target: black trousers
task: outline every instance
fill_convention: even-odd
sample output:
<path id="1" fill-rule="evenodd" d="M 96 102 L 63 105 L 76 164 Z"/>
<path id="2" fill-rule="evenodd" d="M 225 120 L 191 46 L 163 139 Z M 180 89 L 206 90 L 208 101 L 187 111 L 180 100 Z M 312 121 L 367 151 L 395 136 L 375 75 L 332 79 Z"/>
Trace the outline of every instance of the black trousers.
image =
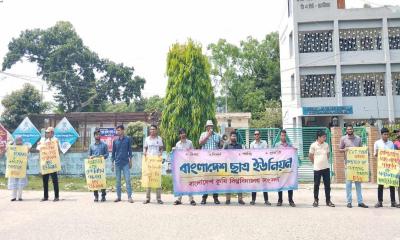
<path id="1" fill-rule="evenodd" d="M 44 198 L 47 199 L 48 199 L 48 185 L 49 177 L 51 176 L 52 181 L 54 189 L 55 198 L 59 198 L 59 192 L 58 177 L 57 172 L 54 172 L 54 173 L 42 175 L 43 182 L 44 194 Z"/>
<path id="2" fill-rule="evenodd" d="M 328 202 L 331 200 L 330 195 L 331 188 L 330 185 L 330 170 L 329 168 L 321 170 L 315 171 L 314 172 L 314 199 L 318 201 L 319 200 L 318 195 L 319 197 L 319 189 L 321 178 L 322 177 L 325 189 L 325 192 L 326 202 Z"/>
<path id="3" fill-rule="evenodd" d="M 288 190 L 288 196 L 289 202 L 293 202 L 293 190 Z M 283 202 L 282 191 L 279 191 L 278 194 L 278 202 Z"/>
<path id="4" fill-rule="evenodd" d="M 252 201 L 256 202 L 254 201 L 256 201 L 257 192 L 252 192 Z M 263 192 L 264 201 L 266 201 L 264 202 L 268 201 L 268 192 Z"/>
<path id="5" fill-rule="evenodd" d="M 214 193 L 213 196 L 214 199 L 218 199 L 218 194 L 216 193 Z M 208 194 L 204 194 L 202 197 L 203 199 L 207 199 L 208 198 Z"/>
<path id="6" fill-rule="evenodd" d="M 106 189 L 101 189 L 101 194 L 102 198 L 105 198 L 106 194 Z M 94 193 L 95 198 L 98 199 L 99 195 L 99 191 L 97 190 L 95 190 Z"/>
<path id="7" fill-rule="evenodd" d="M 384 185 L 378 185 L 378 200 L 379 202 L 383 202 L 383 195 Z M 395 187 L 393 186 L 391 186 L 389 187 L 390 191 L 390 196 L 391 202 L 395 202 L 396 201 L 395 196 Z"/>

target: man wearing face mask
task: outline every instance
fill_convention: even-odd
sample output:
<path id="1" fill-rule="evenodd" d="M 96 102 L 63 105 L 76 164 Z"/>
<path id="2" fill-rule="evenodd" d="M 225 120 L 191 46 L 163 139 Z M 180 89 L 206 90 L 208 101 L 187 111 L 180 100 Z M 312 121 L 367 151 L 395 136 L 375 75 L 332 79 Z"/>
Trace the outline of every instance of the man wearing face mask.
<path id="1" fill-rule="evenodd" d="M 222 145 L 222 139 L 218 134 L 213 131 L 213 122 L 209 119 L 206 123 L 206 132 L 202 133 L 199 140 L 199 144 L 201 145 L 201 149 L 212 150 L 220 149 L 219 148 L 219 146 Z M 216 204 L 220 204 L 220 202 L 218 199 L 218 194 L 214 192 L 213 196 L 215 205 Z M 203 194 L 201 204 L 205 205 L 208 197 L 208 194 Z"/>

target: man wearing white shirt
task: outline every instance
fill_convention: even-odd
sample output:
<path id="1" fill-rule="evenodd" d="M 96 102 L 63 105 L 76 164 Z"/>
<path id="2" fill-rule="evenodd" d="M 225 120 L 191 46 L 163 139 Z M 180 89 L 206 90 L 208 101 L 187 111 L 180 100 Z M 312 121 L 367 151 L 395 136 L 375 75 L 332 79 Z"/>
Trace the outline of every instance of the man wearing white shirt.
<path id="1" fill-rule="evenodd" d="M 266 141 L 261 139 L 260 132 L 261 131 L 257 130 L 254 132 L 254 136 L 255 140 L 250 144 L 250 149 L 264 149 L 268 147 L 267 143 Z M 271 204 L 268 200 L 268 192 L 263 192 L 263 194 L 265 205 L 270 206 Z M 255 205 L 256 198 L 257 194 L 257 192 L 252 192 L 252 199 L 250 203 L 251 205 Z"/>
<path id="2" fill-rule="evenodd" d="M 175 150 L 188 150 L 193 149 L 193 144 L 191 140 L 187 139 L 186 132 L 187 131 L 183 128 L 182 127 L 179 131 L 180 141 L 178 141 L 174 149 Z M 191 205 L 195 207 L 196 203 L 193 198 L 193 195 L 189 194 L 189 200 Z M 182 196 L 179 196 L 175 202 L 174 201 L 174 205 L 181 205 L 182 203 Z"/>
<path id="3" fill-rule="evenodd" d="M 381 131 L 381 139 L 377 140 L 374 145 L 374 156 L 378 158 L 378 153 L 380 149 L 383 150 L 387 149 L 390 150 L 394 150 L 394 146 L 393 142 L 389 140 L 389 130 L 386 128 L 382 128 Z M 375 206 L 375 208 L 379 208 L 383 207 L 383 195 L 384 185 L 378 185 L 378 202 Z M 395 189 L 394 185 L 389 187 L 390 191 L 391 207 L 396 207 L 400 208 L 400 205 L 397 205 L 395 197 Z"/>
<path id="4" fill-rule="evenodd" d="M 331 201 L 330 190 L 331 192 L 330 181 L 330 167 L 329 163 L 330 149 L 329 145 L 325 142 L 326 140 L 326 134 L 323 130 L 317 132 L 317 140 L 311 144 L 309 151 L 309 160 L 313 163 L 314 173 L 314 201 L 313 206 L 318 208 L 319 202 L 319 189 L 321 178 L 322 176 L 325 189 L 326 205 L 330 207 L 336 207 Z"/>
<path id="5" fill-rule="evenodd" d="M 145 139 L 144 146 L 144 154 L 146 158 L 148 156 L 146 155 L 153 156 L 157 156 L 161 157 L 162 156 L 163 148 L 163 142 L 161 137 L 157 135 L 157 126 L 153 125 L 151 125 L 150 130 L 150 136 L 149 136 Z M 156 193 L 157 203 L 159 204 L 163 204 L 163 202 L 161 199 L 161 187 L 156 189 Z M 151 188 L 147 188 L 146 195 L 146 200 L 142 204 L 146 204 L 150 203 L 151 193 Z"/>

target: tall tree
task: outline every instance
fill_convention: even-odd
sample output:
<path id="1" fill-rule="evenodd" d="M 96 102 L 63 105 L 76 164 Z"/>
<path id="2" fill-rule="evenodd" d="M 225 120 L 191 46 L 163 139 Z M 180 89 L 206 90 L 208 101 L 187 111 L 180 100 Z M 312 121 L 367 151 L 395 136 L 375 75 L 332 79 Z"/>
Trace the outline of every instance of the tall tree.
<path id="1" fill-rule="evenodd" d="M 166 96 L 164 102 L 165 107 L 163 111 L 160 129 L 164 139 L 167 151 L 170 151 L 178 139 L 178 132 L 179 128 L 186 128 L 187 132 L 188 138 L 193 140 L 193 143 L 198 147 L 198 140 L 207 120 L 210 119 L 216 123 L 215 112 L 216 106 L 215 99 L 210 77 L 210 67 L 207 56 L 203 55 L 201 45 L 190 40 L 185 44 L 175 43 L 170 49 L 167 58 L 167 72 L 168 80 Z"/>
<path id="2" fill-rule="evenodd" d="M 278 34 L 275 32 L 267 35 L 262 41 L 249 37 L 245 40 L 240 42 L 239 46 L 230 43 L 223 39 L 214 44 L 210 44 L 208 48 L 210 51 L 210 58 L 212 65 L 212 69 L 211 74 L 217 89 L 222 89 L 223 91 L 219 92 L 220 96 L 227 96 L 228 111 L 245 111 L 252 112 L 254 117 L 261 116 L 257 113 L 264 111 L 266 101 L 271 100 L 279 100 L 280 96 L 280 80 L 279 57 L 279 49 Z"/>
<path id="3" fill-rule="evenodd" d="M 5 97 L 1 102 L 5 109 L 1 116 L 1 120 L 4 126 L 10 131 L 14 131 L 26 116 L 30 114 L 39 114 L 44 112 L 50 108 L 50 104 L 43 102 L 41 96 L 39 92 L 33 85 L 29 84 L 24 84 L 22 89 L 13 92 Z"/>
<path id="4" fill-rule="evenodd" d="M 164 108 L 164 99 L 158 96 L 159 95 L 155 95 L 148 98 L 146 98 L 145 107 L 144 111 L 147 112 L 162 112 Z"/>
<path id="5" fill-rule="evenodd" d="M 18 61 L 26 59 L 30 62 L 37 63 L 38 67 L 38 74 L 51 87 L 58 91 L 54 97 L 58 104 L 59 110 L 68 112 L 75 111 L 96 111 L 106 101 L 124 101 L 128 104 L 133 100 L 139 98 L 145 83 L 144 79 L 134 75 L 134 68 L 125 66 L 123 63 L 118 64 L 107 59 L 102 59 L 95 53 L 85 46 L 70 22 L 57 22 L 56 25 L 45 30 L 37 29 L 23 31 L 18 38 L 12 40 L 8 46 L 9 51 L 4 59 L 2 67 L 3 71 L 10 68 Z"/>

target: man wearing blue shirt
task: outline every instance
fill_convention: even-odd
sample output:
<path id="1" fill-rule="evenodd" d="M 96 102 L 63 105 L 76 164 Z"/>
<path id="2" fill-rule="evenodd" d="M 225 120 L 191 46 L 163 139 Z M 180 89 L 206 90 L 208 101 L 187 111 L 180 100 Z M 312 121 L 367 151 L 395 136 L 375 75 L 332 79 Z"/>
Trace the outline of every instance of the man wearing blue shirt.
<path id="1" fill-rule="evenodd" d="M 121 202 L 121 172 L 124 174 L 129 203 L 133 203 L 132 194 L 131 182 L 130 175 L 130 169 L 132 166 L 132 140 L 128 137 L 124 135 L 124 125 L 119 125 L 116 129 L 117 134 L 118 138 L 113 141 L 112 156 L 112 171 L 116 170 L 116 180 L 117 198 L 114 202 Z"/>
<path id="2" fill-rule="evenodd" d="M 96 129 L 94 133 L 95 143 L 90 146 L 89 151 L 89 157 L 90 159 L 96 157 L 103 156 L 105 160 L 109 157 L 108 148 L 106 144 L 100 140 L 100 130 L 98 129 Z M 101 189 L 102 196 L 101 201 L 101 202 L 105 202 L 106 200 L 106 189 Z M 99 198 L 99 194 L 97 190 L 94 191 L 94 195 L 95 197 L 94 202 L 98 202 L 99 201 L 98 196 Z"/>

